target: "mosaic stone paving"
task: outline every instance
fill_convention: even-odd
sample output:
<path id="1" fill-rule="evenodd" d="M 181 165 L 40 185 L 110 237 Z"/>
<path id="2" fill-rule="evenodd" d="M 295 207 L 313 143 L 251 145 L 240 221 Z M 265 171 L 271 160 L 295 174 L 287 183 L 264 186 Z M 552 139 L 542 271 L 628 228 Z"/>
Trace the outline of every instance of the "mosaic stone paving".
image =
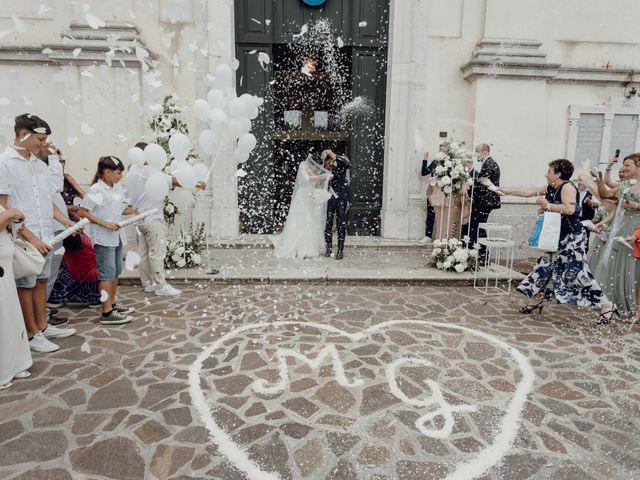
<path id="1" fill-rule="evenodd" d="M 89 309 L 68 309 L 79 335 L 59 341 L 61 351 L 34 357 L 33 376 L 0 393 L 0 478 L 39 479 L 99 479 L 190 478 L 235 480 L 247 478 L 372 479 L 640 479 L 640 328 L 620 324 L 595 328 L 595 313 L 558 305 L 547 306 L 540 317 L 517 314 L 520 296 L 486 298 L 468 287 L 292 285 L 241 285 L 213 286 L 197 283 L 184 286 L 185 295 L 176 300 L 147 297 L 137 287 L 122 288 L 122 301 L 138 308 L 138 320 L 126 326 L 103 328 Z"/>

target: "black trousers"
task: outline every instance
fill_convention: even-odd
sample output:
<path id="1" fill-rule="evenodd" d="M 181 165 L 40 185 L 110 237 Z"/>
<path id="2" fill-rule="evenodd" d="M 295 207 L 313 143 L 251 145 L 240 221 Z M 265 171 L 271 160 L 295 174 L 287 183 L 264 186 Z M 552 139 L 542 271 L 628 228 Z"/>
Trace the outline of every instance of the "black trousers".
<path id="1" fill-rule="evenodd" d="M 426 215 L 425 234 L 426 237 L 432 238 L 435 222 L 435 216 L 436 214 L 435 209 L 431 203 L 427 199 L 427 211 Z"/>
<path id="2" fill-rule="evenodd" d="M 474 245 L 478 236 L 479 224 L 487 222 L 491 209 L 479 209 L 473 208 L 470 218 L 470 223 L 463 227 L 462 232 L 463 236 L 467 234 L 470 238 L 470 246 Z M 480 233 L 479 237 L 482 238 L 486 237 L 486 231 L 482 230 Z M 480 255 L 483 256 L 486 249 L 481 247 L 480 250 Z"/>
<path id="3" fill-rule="evenodd" d="M 328 201 L 327 208 L 327 220 L 325 230 L 325 241 L 327 248 L 332 248 L 332 233 L 334 218 L 335 216 L 336 220 L 338 237 L 338 250 L 343 250 L 346 236 L 346 212 L 348 201 L 333 197 Z"/>

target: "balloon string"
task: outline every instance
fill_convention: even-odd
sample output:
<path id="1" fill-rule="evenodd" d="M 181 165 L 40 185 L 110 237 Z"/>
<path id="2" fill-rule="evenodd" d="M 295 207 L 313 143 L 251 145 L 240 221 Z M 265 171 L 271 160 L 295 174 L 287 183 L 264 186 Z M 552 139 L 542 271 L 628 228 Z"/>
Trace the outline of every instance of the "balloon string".
<path id="1" fill-rule="evenodd" d="M 213 159 L 212 164 L 204 180 L 206 182 L 207 182 L 211 174 L 214 167 L 216 161 L 223 147 L 223 143 L 221 143 Z"/>

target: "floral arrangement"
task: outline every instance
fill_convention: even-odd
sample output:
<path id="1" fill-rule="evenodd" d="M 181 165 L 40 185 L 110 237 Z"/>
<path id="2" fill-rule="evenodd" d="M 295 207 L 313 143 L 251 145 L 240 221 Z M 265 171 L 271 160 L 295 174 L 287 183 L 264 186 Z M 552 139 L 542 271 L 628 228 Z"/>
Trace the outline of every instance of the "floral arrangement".
<path id="1" fill-rule="evenodd" d="M 175 240 L 167 241 L 167 254 L 165 258 L 165 269 L 195 268 L 202 264 L 202 258 L 201 253 L 206 249 L 205 227 L 204 223 L 199 223 L 191 234 L 180 231 L 180 236 Z"/>
<path id="2" fill-rule="evenodd" d="M 187 124 L 180 116 L 185 109 L 178 106 L 173 96 L 169 95 L 164 98 L 161 111 L 152 117 L 149 126 L 154 133 L 154 142 L 161 146 L 167 153 L 169 160 L 174 160 L 169 147 L 169 139 L 174 133 L 179 132 L 188 135 L 189 131 Z M 169 225 L 173 225 L 176 217 L 179 213 L 179 208 L 166 196 L 164 202 L 164 216 L 165 220 Z M 188 155 L 186 160 L 192 163 L 198 159 L 197 155 L 193 149 Z M 165 173 L 170 174 L 170 161 L 164 169 Z"/>
<path id="3" fill-rule="evenodd" d="M 448 239 L 436 240 L 433 245 L 433 249 L 431 255 L 431 266 L 441 270 L 450 271 L 455 271 L 459 273 L 469 270 L 475 269 L 479 253 L 477 248 L 470 249 L 465 247 L 465 243 L 461 240 L 456 238 L 450 238 Z"/>
<path id="4" fill-rule="evenodd" d="M 460 143 L 450 140 L 446 140 L 443 144 L 440 151 L 435 155 L 434 160 L 436 165 L 431 185 L 438 186 L 446 196 L 454 195 L 466 188 L 470 185 L 471 180 L 466 167 L 466 163 L 468 158 L 468 153 L 464 148 L 464 142 Z"/>
<path id="5" fill-rule="evenodd" d="M 164 206 L 163 210 L 165 222 L 169 225 L 173 225 L 175 222 L 176 216 L 178 212 L 178 207 L 173 203 L 171 201 L 169 196 L 166 196 L 164 200 Z"/>

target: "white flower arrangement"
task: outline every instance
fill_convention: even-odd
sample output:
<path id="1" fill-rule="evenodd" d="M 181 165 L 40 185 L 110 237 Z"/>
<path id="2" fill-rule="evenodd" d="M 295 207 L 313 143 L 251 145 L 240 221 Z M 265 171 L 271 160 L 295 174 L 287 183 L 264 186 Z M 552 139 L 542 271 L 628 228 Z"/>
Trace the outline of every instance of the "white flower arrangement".
<path id="1" fill-rule="evenodd" d="M 165 221 L 169 225 L 174 225 L 176 217 L 179 211 L 177 207 L 171 201 L 169 196 L 166 196 L 164 200 L 164 207 L 163 212 Z"/>
<path id="2" fill-rule="evenodd" d="M 433 248 L 430 259 L 431 266 L 441 270 L 454 271 L 461 273 L 465 271 L 475 269 L 478 256 L 478 248 L 468 249 L 462 240 L 455 238 L 446 239 L 436 240 L 433 244 Z"/>
<path id="3" fill-rule="evenodd" d="M 177 240 L 167 241 L 167 254 L 165 258 L 165 269 L 194 268 L 202 265 L 202 258 L 201 254 L 206 247 L 204 227 L 204 223 L 200 223 L 196 227 L 192 234 L 186 234 L 181 232 Z"/>
<path id="4" fill-rule="evenodd" d="M 441 189 L 446 196 L 453 195 L 468 187 L 471 180 L 466 167 L 466 163 L 468 158 L 468 152 L 463 148 L 464 143 L 455 142 L 451 140 L 446 140 L 443 145 L 443 149 L 436 154 L 433 161 L 436 162 L 435 173 L 431 181 L 432 185 L 437 186 Z"/>

